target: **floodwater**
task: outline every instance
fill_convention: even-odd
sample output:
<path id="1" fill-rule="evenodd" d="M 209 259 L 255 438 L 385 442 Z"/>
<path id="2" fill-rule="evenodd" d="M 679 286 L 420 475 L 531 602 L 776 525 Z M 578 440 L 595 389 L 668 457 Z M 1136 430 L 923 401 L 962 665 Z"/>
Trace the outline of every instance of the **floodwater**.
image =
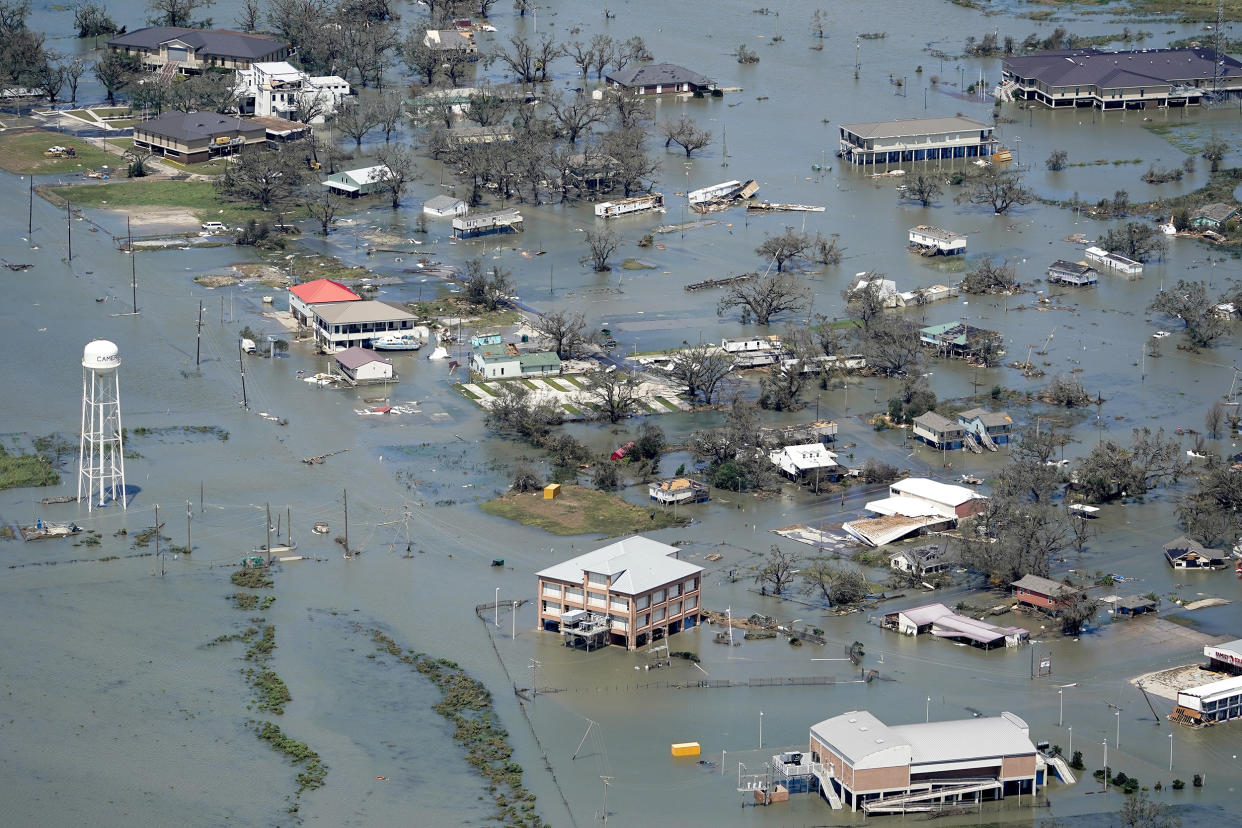
<path id="1" fill-rule="evenodd" d="M 32 250 L 21 208 L 0 212 L 0 256 L 35 268 L 5 275 L 6 301 L 0 309 L 6 445 L 51 432 L 77 436 L 81 346 L 99 336 L 119 343 L 125 425 L 155 430 L 130 441 L 130 510 L 37 505 L 46 489 L 0 493 L 3 521 L 76 520 L 102 533 L 100 546 L 4 543 L 0 729 L 6 746 L 0 790 L 13 823 L 156 824 L 173 811 L 187 824 L 288 824 L 294 769 L 251 734 L 241 644 L 205 645 L 250 623 L 229 601 L 228 567 L 264 539 L 264 505 L 290 513 L 300 548 L 324 560 L 283 566 L 267 618 L 278 627 L 274 666 L 294 695 L 279 725 L 317 750 L 331 768 L 325 789 L 302 796 L 299 818 L 312 825 L 481 823 L 491 811 L 487 791 L 463 760 L 426 681 L 373 652 L 367 631 L 380 627 L 407 648 L 453 658 L 489 686 L 547 823 L 588 826 L 604 808 L 616 824 L 646 825 L 675 812 L 687 824 L 817 825 L 861 822 L 806 796 L 769 808 L 739 808 L 737 761 L 755 770 L 772 750 L 804 747 L 811 723 L 859 707 L 892 722 L 953 718 L 1009 710 L 1027 719 L 1033 738 L 1082 749 L 1089 770 L 1101 766 L 1107 739 L 1110 765 L 1164 790 L 1189 826 L 1229 823 L 1242 781 L 1236 726 L 1174 731 L 1171 773 L 1166 701 L 1155 718 L 1128 677 L 1197 659 L 1204 636 L 1107 621 L 1075 641 L 1038 633 L 1035 653 L 1052 655 L 1053 676 L 1030 679 L 1031 649 L 990 653 L 882 632 L 871 616 L 930 599 L 912 594 L 839 619 L 810 604 L 758 596 L 742 572 L 792 523 L 836 523 L 861 507 L 792 491 L 764 501 L 726 495 L 694 509 L 694 525 L 656 534 L 707 567 L 704 606 L 823 627 L 830 644 L 795 648 L 774 640 L 719 647 L 706 626 L 673 640 L 703 660 L 647 672 L 643 653 L 568 651 L 535 630 L 532 606 L 476 617 L 475 605 L 532 597 L 534 570 L 599 545 L 593 537 L 558 538 L 487 516 L 475 507 L 505 487 L 512 461 L 535 451 L 486 436 L 478 409 L 451 390 L 446 365 L 399 355 L 393 401 L 416 403 L 417 414 L 362 418 L 354 412 L 383 391 L 327 392 L 297 380 L 327 364 L 300 345 L 278 360 L 245 359 L 249 410 L 243 409 L 234 341 L 242 325 L 279 332 L 260 316 L 262 287 L 203 290 L 191 278 L 255 256 L 231 247 L 138 254 L 140 316 L 128 316 L 130 261 L 111 244 L 125 219 L 103 212 L 73 223 L 73 261 L 68 263 L 62 214 L 36 198 Z M 1019 36 L 1053 27 L 922 0 L 886 4 L 882 20 L 856 4 L 828 4 L 831 26 L 823 52 L 809 49 L 810 3 L 788 3 L 776 17 L 732 1 L 702 8 L 632 1 L 613 4 L 614 21 L 565 2 L 539 9 L 538 31 L 643 35 L 653 52 L 745 90 L 716 100 L 658 102 L 660 118 L 689 113 L 722 139 L 698 158 L 661 155 L 668 214 L 619 219 L 620 259 L 637 255 L 658 269 L 595 275 L 579 265 L 581 230 L 595 222 L 587 204 L 527 207 L 524 235 L 456 244 L 434 230 L 419 252 L 452 265 L 476 254 L 513 270 L 521 300 L 537 308 L 574 308 L 613 332 L 624 350 L 653 350 L 747 331 L 715 310 L 715 294 L 683 292 L 682 285 L 761 266 L 753 248 L 786 224 L 840 236 L 848 258 L 838 267 L 804 274 L 816 290 L 815 313 L 841 315 L 840 291 L 858 270 L 884 271 L 904 289 L 944 281 L 985 253 L 1014 261 L 1022 281 L 1038 281 L 1051 259 L 1079 257 L 1068 234 L 1102 235 L 1106 225 L 1035 204 L 1002 218 L 948 199 L 928 210 L 897 203 L 892 179 L 874 179 L 834 163 L 837 123 L 956 112 L 988 118 L 989 101 L 960 94 L 955 83 L 998 73 L 996 61 L 939 62 L 924 52 L 930 31 L 955 33 L 934 45 L 955 53 L 966 35 L 1000 28 Z M 1067 457 L 1085 453 L 1101 435 L 1124 439 L 1131 427 L 1195 428 L 1232 381 L 1238 340 L 1192 355 L 1167 338 L 1162 358 L 1139 359 L 1150 333 L 1176 325 L 1143 312 L 1162 283 L 1185 277 L 1221 287 L 1242 269 L 1195 242 L 1173 239 L 1168 257 L 1135 281 L 1104 275 L 1099 286 L 1057 300 L 1071 309 L 1036 310 L 1033 296 L 948 302 L 913 311 L 930 324 L 959 318 L 1004 332 L 1010 360 L 1047 344 L 1048 375 L 1073 370 L 1106 404 L 1077 417 Z M 1018 120 L 999 128 L 1041 195 L 1098 199 L 1125 188 L 1134 200 L 1198 187 L 1206 171 L 1155 189 L 1138 180 L 1147 165 L 1178 166 L 1184 152 L 1143 126 L 1142 115 L 1005 110 Z M 1185 615 L 1208 635 L 1239 635 L 1239 581 L 1229 573 L 1174 576 L 1159 558 L 1159 545 L 1176 534 L 1172 489 L 1104 510 L 1086 553 L 1063 566 L 1136 578 L 1124 592 L 1224 598 L 1235 603 Z M 847 389 L 816 393 L 820 414 L 836 418 L 858 461 L 873 455 L 913 469 L 991 475 L 1005 458 L 916 450 L 862 422 L 889 394 L 888 382 L 853 379 Z M 634 246 L 651 226 L 687 219 L 676 193 L 729 178 L 757 178 L 767 199 L 826 205 L 825 214 L 715 214 L 712 225 L 660 236 L 664 251 Z M 433 288 L 393 254 L 367 255 L 369 231 L 409 228 L 414 213 L 375 207 L 358 215 L 360 230 L 305 243 L 406 279 L 379 297 L 410 300 Z M 992 805 L 949 824 L 1103 815 L 1121 803 L 1089 782 L 1051 788 L 1044 809 Z M 1043 385 L 1008 368 L 976 372 L 960 364 L 931 361 L 929 382 L 945 400 L 998 384 L 1021 391 Z M 970 233 L 967 263 L 928 262 L 905 253 L 905 229 L 929 221 Z M 1237 133 L 1237 111 L 1149 112 L 1187 141 Z M 182 543 L 187 507 L 194 554 L 160 562 L 132 555 L 131 536 L 154 522 L 154 506 L 174 543 Z M 704 677 L 833 676 L 834 686 L 671 690 Z M 571 427 L 598 451 L 625 441 L 633 425 Z M 882 679 L 860 684 L 842 649 L 857 639 Z M 676 443 L 717 418 L 678 414 L 658 419 Z M 720 767 L 669 761 L 668 742 L 692 740 Z M 1059 147 L 1074 161 L 1144 159 L 1045 173 L 1041 160 Z M 344 528 L 343 491 L 348 490 L 350 543 L 365 552 L 346 563 L 330 539 Z M 494 21 L 502 33 L 535 29 L 499 3 Z M 67 13 L 39 9 L 32 21 L 50 33 L 67 25 Z M 761 54 L 759 65 L 740 67 L 728 54 L 743 40 Z M 440 169 L 431 164 L 410 205 L 439 190 Z M 1168 781 L 1206 772 L 1207 787 L 1171 794 Z M 886 38 L 860 42 L 861 78 L 853 80 L 855 33 L 886 30 Z M 1156 23 L 1152 43 L 1192 33 L 1193 28 Z M 27 182 L 4 174 L 0 186 L 20 206 Z M 522 707 L 509 688 L 533 684 L 547 691 Z M 1076 26 L 1084 34 L 1121 28 L 1091 16 Z M 228 441 L 178 428 L 201 424 L 225 428 Z M 134 28 L 143 14 L 130 2 L 112 9 Z M 1013 410 L 1018 421 L 1059 414 L 1039 407 Z M 193 328 L 205 303 L 200 366 Z M 232 3 L 212 7 L 218 26 L 232 18 Z M 908 95 L 895 95 L 888 76 L 907 78 Z M 554 83 L 578 86 L 565 62 Z M 300 459 L 347 448 L 318 466 Z M 324 538 L 308 532 L 317 519 L 332 524 Z M 956 604 L 964 591 L 929 598 Z M 666 472 L 689 458 L 670 455 Z"/>

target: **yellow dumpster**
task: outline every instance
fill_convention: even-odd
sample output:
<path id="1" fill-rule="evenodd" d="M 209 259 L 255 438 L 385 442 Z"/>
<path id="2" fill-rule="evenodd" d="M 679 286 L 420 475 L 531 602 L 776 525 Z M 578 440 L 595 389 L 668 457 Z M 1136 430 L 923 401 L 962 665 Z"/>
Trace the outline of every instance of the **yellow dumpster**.
<path id="1" fill-rule="evenodd" d="M 671 755 L 674 757 L 691 757 L 700 755 L 700 744 L 697 742 L 688 742 L 686 743 L 675 743 L 671 744 Z"/>
<path id="2" fill-rule="evenodd" d="M 561 493 L 561 484 L 557 483 L 551 483 L 544 486 L 543 495 L 544 499 L 552 500 L 558 497 Z"/>

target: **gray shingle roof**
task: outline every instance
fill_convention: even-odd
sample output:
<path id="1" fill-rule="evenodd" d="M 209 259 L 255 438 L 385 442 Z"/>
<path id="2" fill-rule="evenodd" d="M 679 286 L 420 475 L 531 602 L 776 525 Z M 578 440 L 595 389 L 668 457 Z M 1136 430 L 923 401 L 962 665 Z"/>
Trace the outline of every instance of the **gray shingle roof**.
<path id="1" fill-rule="evenodd" d="M 659 85 L 672 86 L 687 83 L 705 88 L 713 83 L 709 78 L 678 65 L 669 63 L 659 63 L 633 66 L 607 75 L 606 80 L 628 87 L 643 87 Z"/>
<path id="2" fill-rule="evenodd" d="M 109 47 L 131 47 L 157 51 L 161 44 L 171 40 L 180 40 L 193 48 L 196 55 L 241 58 L 253 60 L 265 57 L 286 47 L 283 42 L 267 36 L 224 30 L 208 30 L 177 27 L 147 27 L 108 40 Z"/>
<path id="3" fill-rule="evenodd" d="M 247 135 L 257 133 L 264 136 L 267 132 L 263 126 L 232 116 L 214 113 L 192 112 L 188 113 L 172 112 L 136 125 L 136 131 L 163 136 L 177 140 L 188 141 L 235 132 Z"/>
<path id="4" fill-rule="evenodd" d="M 342 366 L 351 370 L 356 370 L 364 365 L 374 362 L 378 362 L 391 365 L 391 360 L 379 356 L 372 351 L 355 346 L 346 349 L 335 354 L 336 361 Z"/>
<path id="5" fill-rule="evenodd" d="M 1158 49 L 1123 52 L 1115 52 L 1093 49 L 1054 50 L 1027 56 L 1017 56 L 1004 59 L 1003 64 L 1005 70 L 1024 78 L 1033 78 L 1051 85 L 1093 85 L 1108 88 L 1141 86 L 1145 84 L 1164 84 L 1212 78 L 1216 53 L 1211 48 L 1200 47 L 1189 49 Z M 1242 63 L 1222 53 L 1220 69 L 1223 77 L 1242 77 Z"/>

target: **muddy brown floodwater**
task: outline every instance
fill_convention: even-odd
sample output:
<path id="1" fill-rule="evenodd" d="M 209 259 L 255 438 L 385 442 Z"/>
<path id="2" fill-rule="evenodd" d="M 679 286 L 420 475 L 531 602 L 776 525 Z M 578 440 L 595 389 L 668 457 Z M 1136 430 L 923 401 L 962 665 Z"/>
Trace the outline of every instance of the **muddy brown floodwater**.
<path id="1" fill-rule="evenodd" d="M 1154 716 L 1129 678 L 1197 660 L 1204 641 L 1239 635 L 1240 582 L 1229 573 L 1173 574 L 1158 549 L 1178 533 L 1173 505 L 1181 487 L 1103 509 L 1088 547 L 1055 568 L 1118 573 L 1125 592 L 1227 599 L 1231 604 L 1114 624 L 1106 613 L 1078 640 L 1037 629 L 1033 648 L 985 652 L 933 640 L 899 638 L 873 623 L 882 612 L 930 600 L 1000 604 L 961 585 L 932 596 L 905 595 L 838 618 L 813 603 L 759 596 L 743 574 L 772 543 L 808 552 L 770 531 L 796 523 L 832 525 L 858 512 L 865 498 L 818 499 L 790 488 L 765 501 L 723 493 L 691 510 L 693 525 L 657 533 L 704 567 L 704 606 L 824 628 L 827 644 L 791 647 L 781 638 L 721 647 L 705 625 L 675 639 L 702 659 L 649 672 L 643 653 L 570 651 L 537 631 L 531 602 L 512 621 L 504 602 L 533 596 L 535 570 L 598 545 L 592 536 L 557 537 L 483 514 L 476 506 L 504 488 L 514 460 L 539 453 L 486 434 L 478 408 L 452 390 L 446 363 L 396 355 L 401 382 L 387 392 L 406 414 L 362 418 L 363 400 L 386 392 L 324 390 L 298 380 L 328 364 L 300 343 L 279 359 L 246 358 L 247 410 L 240 403 L 236 334 L 246 324 L 275 334 L 254 284 L 210 290 L 192 281 L 257 257 L 229 246 L 139 253 L 139 316 L 130 316 L 130 260 L 112 244 L 124 223 L 111 213 L 88 214 L 102 232 L 75 221 L 71 264 L 61 212 L 36 198 L 33 243 L 26 237 L 25 179 L 1 175 L 0 256 L 35 267 L 5 276 L 0 322 L 5 447 L 54 431 L 77 440 L 82 345 L 99 336 L 119 343 L 124 424 L 153 430 L 129 441 L 130 509 L 39 505 L 47 490 L 0 491 L 0 517 L 7 523 L 70 519 L 101 533 L 99 546 L 2 542 L 0 703 L 1 795 L 13 824 L 162 824 L 172 812 L 183 824 L 454 825 L 486 821 L 492 798 L 435 710 L 439 690 L 372 646 L 367 630 L 378 629 L 410 649 L 453 659 L 489 687 L 541 816 L 552 826 L 590 826 L 604 805 L 614 823 L 771 826 L 862 823 L 808 795 L 769 808 L 739 807 L 738 762 L 755 771 L 773 750 L 805 747 L 810 724 L 849 709 L 868 709 L 887 722 L 945 719 L 1010 710 L 1029 722 L 1032 738 L 1082 750 L 1089 772 L 1077 786 L 1051 785 L 1034 811 L 1011 800 L 944 824 L 1031 823 L 1050 816 L 1103 826 L 1122 801 L 1089 781 L 1109 742 L 1109 765 L 1162 790 L 1188 826 L 1237 824 L 1238 724 L 1192 732 Z M 957 54 L 967 34 L 1049 32 L 1054 25 L 1015 16 L 1034 7 L 1012 2 L 997 16 L 934 0 L 824 5 L 831 21 L 823 50 L 811 50 L 809 1 L 756 15 L 748 3 L 613 2 L 608 22 L 595 7 L 554 1 L 523 21 L 499 3 L 485 47 L 517 33 L 642 35 L 653 52 L 742 89 L 721 99 L 657 101 L 658 118 L 690 114 L 717 139 L 692 161 L 656 146 L 668 213 L 618 219 L 619 261 L 638 256 L 656 269 L 593 274 L 580 265 L 582 230 L 595 224 L 589 203 L 524 207 L 525 234 L 456 244 L 436 224 L 415 253 L 367 253 L 411 234 L 417 203 L 442 189 L 433 163 L 402 210 L 363 209 L 327 240 L 306 236 L 292 252 L 326 252 L 398 280 L 379 289 L 382 300 L 430 299 L 442 283 L 408 271 L 418 254 L 455 266 L 471 255 L 512 269 L 524 305 L 581 310 L 629 353 L 736 335 L 748 329 L 717 313 L 715 291 L 684 292 L 683 285 L 759 267 L 754 247 L 787 224 L 842 237 L 843 264 L 802 274 L 815 291 L 815 313 L 842 316 L 841 290 L 856 271 L 884 271 L 904 290 L 955 279 L 984 254 L 1013 261 L 1023 282 L 1039 281 L 1052 259 L 1080 257 L 1067 235 L 1100 236 L 1109 226 L 1036 203 L 1001 217 L 945 199 L 929 209 L 897 203 L 893 180 L 859 174 L 834 159 L 838 123 L 928 114 L 990 117 L 991 101 L 959 90 L 980 75 L 995 83 L 997 60 L 937 60 L 926 48 Z M 1144 312 L 1159 287 L 1185 277 L 1224 287 L 1242 268 L 1197 242 L 1180 239 L 1136 281 L 1105 275 L 1097 288 L 1064 294 L 1054 310 L 1035 307 L 1034 295 L 950 301 L 907 312 L 929 324 L 960 319 L 1002 331 L 1011 360 L 1047 343 L 1047 373 L 1073 371 L 1106 405 L 1072 419 L 1071 459 L 1134 427 L 1195 428 L 1233 381 L 1237 335 L 1200 354 L 1177 350 L 1177 323 Z M 1043 197 L 1095 200 L 1125 188 L 1134 202 L 1194 189 L 1206 180 L 1206 163 L 1183 182 L 1151 187 L 1138 179 L 1149 163 L 1172 168 L 1210 134 L 1237 141 L 1237 109 L 1109 114 L 1007 108 L 997 132 Z M 321 559 L 278 566 L 273 605 L 261 614 L 277 629 L 271 664 L 293 696 L 276 723 L 319 753 L 329 768 L 325 787 L 292 800 L 297 769 L 256 738 L 241 646 L 205 646 L 252 623 L 228 601 L 230 567 L 264 539 L 264 504 L 290 511 L 298 550 Z M 993 475 L 1007 453 L 944 457 L 863 423 L 889 397 L 890 382 L 852 378 L 848 387 L 805 395 L 855 445 L 853 463 L 874 456 L 914 470 Z M 766 200 L 825 205 L 823 214 L 715 215 L 713 224 L 659 235 L 663 250 L 635 247 L 650 227 L 689 220 L 679 192 L 731 178 L 756 178 Z M 1043 385 L 1007 367 L 983 371 L 932 359 L 929 382 L 943 400 L 999 385 L 1023 392 Z M 925 222 L 969 233 L 966 262 L 928 261 L 905 253 L 905 229 Z M 192 555 L 136 558 L 131 536 L 152 525 L 156 504 L 172 543 L 183 543 L 188 507 Z M 833 677 L 829 685 L 685 689 L 702 678 L 736 681 L 781 676 Z M 565 427 L 599 452 L 624 442 L 637 423 Z M 657 419 L 676 443 L 720 417 L 676 412 Z M 1195 33 L 1195 27 L 1145 21 L 1149 46 Z M 881 679 L 865 684 L 842 655 L 856 640 Z M 669 742 L 701 742 L 708 765 L 670 761 Z M 1102 15 L 1065 15 L 1083 35 L 1121 29 Z M 332 539 L 344 528 L 343 491 L 348 489 L 350 544 L 364 553 L 347 562 Z M 1042 161 L 1055 148 L 1094 165 L 1046 173 Z M 1159 328 L 1174 330 L 1159 359 L 1139 359 L 1144 342 Z M 44 31 L 64 31 L 68 14 L 40 8 L 31 19 Z M 146 11 L 128 0 L 110 9 L 133 29 Z M 1052 657 L 1053 676 L 1031 680 L 1031 652 Z M 1172 793 L 1169 781 L 1205 773 L 1206 787 Z M 206 303 L 201 365 L 194 365 L 199 301 Z M 744 41 L 762 61 L 742 67 L 729 55 Z M 554 87 L 579 86 L 567 61 L 556 66 Z M 1011 409 L 1019 422 L 1056 413 L 1038 406 Z M 219 26 L 232 18 L 233 2 L 212 7 Z M 513 686 L 547 691 L 521 704 Z M 474 613 L 499 592 L 501 613 Z M 175 426 L 224 428 L 229 439 Z M 677 452 L 662 462 L 668 472 L 690 458 Z M 70 465 L 55 494 L 74 491 Z M 346 449 L 311 467 L 301 459 Z M 1229 438 L 1208 447 L 1233 453 Z M 642 503 L 644 486 L 623 493 Z"/>

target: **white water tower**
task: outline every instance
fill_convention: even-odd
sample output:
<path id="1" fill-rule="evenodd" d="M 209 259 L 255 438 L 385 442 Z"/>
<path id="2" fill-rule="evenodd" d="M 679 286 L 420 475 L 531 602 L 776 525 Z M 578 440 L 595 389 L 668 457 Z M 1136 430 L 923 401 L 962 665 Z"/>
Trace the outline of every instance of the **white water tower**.
<path id="1" fill-rule="evenodd" d="M 124 467 L 118 369 L 121 363 L 118 346 L 111 341 L 93 340 L 85 346 L 82 360 L 83 376 L 82 417 L 78 487 L 78 500 L 86 502 L 90 511 L 96 505 L 103 506 L 109 499 L 120 502 L 127 509 Z"/>

